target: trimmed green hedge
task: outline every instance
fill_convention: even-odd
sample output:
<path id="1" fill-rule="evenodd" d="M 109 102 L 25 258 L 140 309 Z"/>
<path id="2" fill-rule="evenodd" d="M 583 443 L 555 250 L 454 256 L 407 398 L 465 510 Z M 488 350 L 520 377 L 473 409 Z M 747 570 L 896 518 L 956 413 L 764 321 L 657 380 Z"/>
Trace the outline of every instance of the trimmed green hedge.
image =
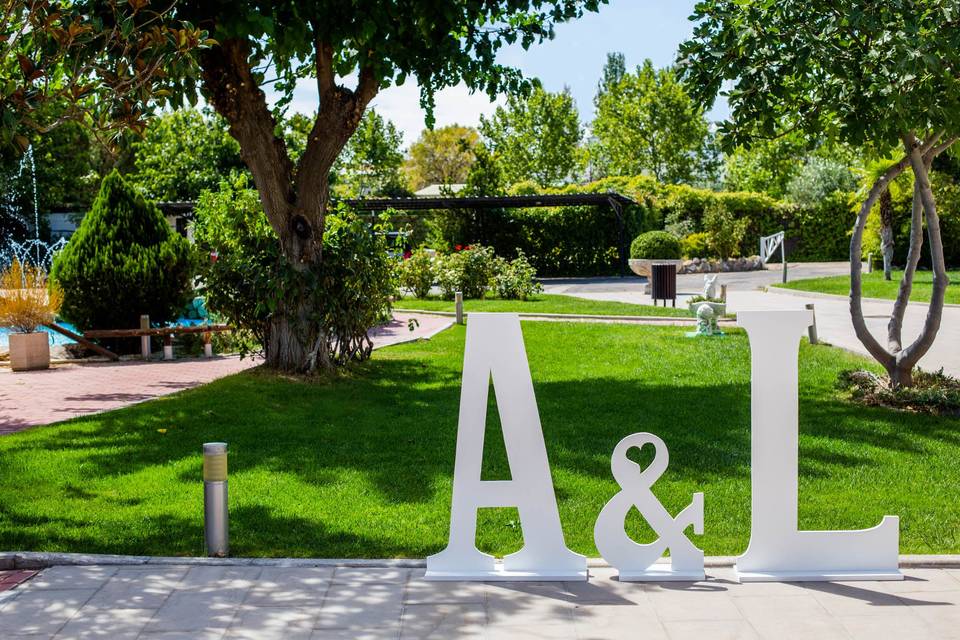
<path id="1" fill-rule="evenodd" d="M 741 255 L 756 255 L 759 250 L 759 238 L 786 229 L 788 238 L 793 239 L 789 259 L 800 261 L 830 261 L 847 259 L 850 233 L 855 216 L 847 195 L 838 195 L 813 208 L 802 208 L 776 200 L 765 194 L 744 192 L 718 192 L 681 185 L 664 185 L 647 176 L 606 178 L 583 185 L 571 185 L 557 189 L 542 190 L 531 183 L 519 183 L 510 189 L 512 195 L 543 193 L 620 193 L 638 203 L 624 210 L 626 242 L 647 231 L 679 228 L 691 233 L 702 231 L 704 211 L 716 202 L 738 217 L 750 221 L 740 251 Z M 619 272 L 618 249 L 620 239 L 616 214 L 608 207 L 565 207 L 541 209 L 514 209 L 484 212 L 484 238 L 446 238 L 451 245 L 481 242 L 493 247 L 498 255 L 512 257 L 522 249 L 541 276 L 577 276 L 610 275 Z"/>

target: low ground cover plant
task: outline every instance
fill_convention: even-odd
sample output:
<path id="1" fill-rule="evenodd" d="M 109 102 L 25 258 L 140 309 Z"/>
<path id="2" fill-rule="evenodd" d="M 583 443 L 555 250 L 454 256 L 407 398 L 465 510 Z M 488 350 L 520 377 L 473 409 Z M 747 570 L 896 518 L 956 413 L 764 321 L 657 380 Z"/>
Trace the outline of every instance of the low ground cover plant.
<path id="1" fill-rule="evenodd" d="M 864 369 L 842 371 L 838 376 L 837 387 L 849 393 L 854 401 L 870 406 L 882 406 L 901 410 L 951 416 L 960 416 L 960 380 L 945 374 L 942 369 L 936 372 L 930 372 L 915 370 L 912 376 L 914 385 L 909 387 L 891 385 L 888 377 Z"/>

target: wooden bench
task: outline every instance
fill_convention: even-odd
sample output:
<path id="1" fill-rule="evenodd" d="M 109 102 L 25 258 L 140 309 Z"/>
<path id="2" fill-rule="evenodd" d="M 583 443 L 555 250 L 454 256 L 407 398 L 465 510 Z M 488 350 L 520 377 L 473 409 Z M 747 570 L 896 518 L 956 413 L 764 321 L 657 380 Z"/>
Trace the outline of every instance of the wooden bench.
<path id="1" fill-rule="evenodd" d="M 205 357 L 212 357 L 211 337 L 213 332 L 220 332 L 233 331 L 231 326 L 223 324 L 210 324 L 206 325 L 180 326 L 153 328 L 148 326 L 143 328 L 133 329 L 92 330 L 84 332 L 83 337 L 87 339 L 118 338 L 141 338 L 142 355 L 145 359 L 150 357 L 150 337 L 157 336 L 164 336 L 164 360 L 173 360 L 173 351 L 172 340 L 175 335 L 196 334 L 203 334 Z"/>

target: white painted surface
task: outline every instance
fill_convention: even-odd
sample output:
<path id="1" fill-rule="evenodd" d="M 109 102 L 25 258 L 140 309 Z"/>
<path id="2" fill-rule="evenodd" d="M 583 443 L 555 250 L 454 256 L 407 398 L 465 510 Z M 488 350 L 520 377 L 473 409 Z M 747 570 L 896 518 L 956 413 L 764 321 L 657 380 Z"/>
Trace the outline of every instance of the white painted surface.
<path id="1" fill-rule="evenodd" d="M 611 465 L 613 476 L 622 489 L 602 509 L 595 524 L 594 535 L 596 546 L 605 560 L 618 570 L 620 581 L 643 581 L 704 580 L 704 555 L 683 533 L 690 525 L 698 535 L 703 533 L 704 504 L 702 492 L 694 494 L 692 502 L 674 519 L 649 489 L 665 471 L 669 461 L 669 453 L 662 439 L 651 433 L 637 433 L 623 438 L 614 450 Z M 660 537 L 656 542 L 641 544 L 630 539 L 624 529 L 626 515 L 634 505 Z M 632 447 L 642 448 L 649 444 L 655 448 L 655 458 L 645 470 L 626 456 Z M 656 563 L 669 547 L 671 564 Z"/>
<path id="2" fill-rule="evenodd" d="M 748 332 L 751 350 L 751 443 L 752 527 L 748 549 L 737 561 L 736 569 L 741 581 L 902 579 L 898 566 L 899 517 L 887 516 L 874 528 L 855 531 L 798 531 L 798 443 L 799 439 L 798 352 L 800 338 L 812 321 L 812 313 L 806 309 L 786 311 L 752 311 L 738 313 L 738 324 Z"/>
<path id="3" fill-rule="evenodd" d="M 514 314 L 471 313 L 468 317 L 451 511 L 450 539 L 446 550 L 427 558 L 426 579 L 433 580 L 586 580 L 586 558 L 569 550 L 564 541 L 540 421 L 518 316 Z M 516 553 L 506 556 L 501 566 L 491 555 L 480 552 L 475 546 L 477 509 L 487 507 L 518 507 L 525 546 Z M 481 481 L 481 472 L 485 423 L 491 378 L 494 387 L 511 477 L 510 481 Z"/>

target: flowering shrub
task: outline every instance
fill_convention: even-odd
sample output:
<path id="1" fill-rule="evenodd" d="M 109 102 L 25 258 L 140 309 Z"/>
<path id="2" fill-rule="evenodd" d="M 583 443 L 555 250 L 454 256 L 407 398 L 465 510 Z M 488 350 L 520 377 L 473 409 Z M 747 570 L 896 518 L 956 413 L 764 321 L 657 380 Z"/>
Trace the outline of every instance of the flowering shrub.
<path id="1" fill-rule="evenodd" d="M 457 291 L 462 291 L 464 298 L 484 298 L 494 279 L 497 271 L 497 259 L 492 249 L 478 245 L 474 245 L 446 255 L 439 259 L 439 263 L 437 267 L 437 281 L 443 297 L 451 300 Z"/>
<path id="2" fill-rule="evenodd" d="M 542 285 L 536 281 L 536 271 L 522 252 L 511 262 L 500 258 L 495 279 L 495 287 L 497 294 L 500 298 L 526 300 L 535 294 L 543 291 Z"/>
<path id="3" fill-rule="evenodd" d="M 410 257 L 404 260 L 400 267 L 400 286 L 408 291 L 418 298 L 423 298 L 427 296 L 436 278 L 436 269 L 434 256 L 429 253 L 424 249 L 418 249 L 410 255 Z"/>

